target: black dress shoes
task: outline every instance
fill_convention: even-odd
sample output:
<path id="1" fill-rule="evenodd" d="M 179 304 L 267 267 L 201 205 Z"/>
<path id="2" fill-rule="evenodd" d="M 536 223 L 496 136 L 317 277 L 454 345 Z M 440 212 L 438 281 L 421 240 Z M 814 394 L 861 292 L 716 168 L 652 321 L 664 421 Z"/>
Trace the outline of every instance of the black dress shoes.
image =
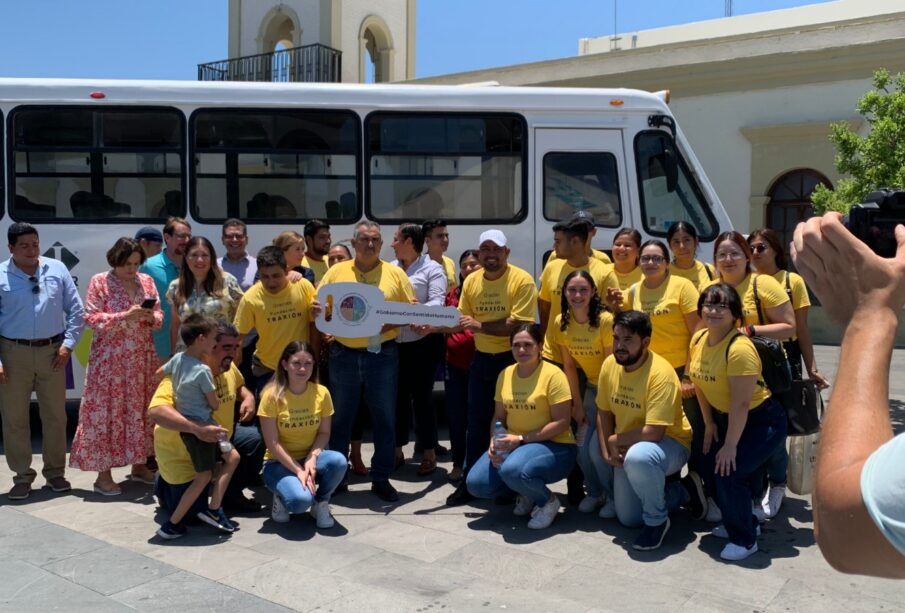
<path id="1" fill-rule="evenodd" d="M 382 481 L 374 481 L 371 486 L 371 490 L 377 497 L 387 502 L 394 502 L 398 501 L 398 495 L 397 491 L 387 479 Z"/>
<path id="2" fill-rule="evenodd" d="M 464 505 L 476 499 L 468 490 L 464 481 L 464 479 L 457 487 L 455 491 L 446 498 L 446 506 L 457 506 Z"/>

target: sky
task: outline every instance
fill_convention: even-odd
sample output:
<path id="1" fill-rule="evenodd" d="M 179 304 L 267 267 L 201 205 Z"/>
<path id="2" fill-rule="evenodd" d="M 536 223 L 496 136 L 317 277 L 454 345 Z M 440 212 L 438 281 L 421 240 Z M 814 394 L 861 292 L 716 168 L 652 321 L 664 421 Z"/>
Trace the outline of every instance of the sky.
<path id="1" fill-rule="evenodd" d="M 50 77 L 148 79 L 197 79 L 197 64 L 227 58 L 227 0 L 0 0 L 0 77 Z M 726 0 L 493 0 L 419 0 L 417 11 L 417 77 L 422 77 L 534 61 L 576 56 L 579 38 L 602 36 L 723 17 Z M 813 0 L 732 0 L 734 15 L 819 3 Z M 617 5 L 614 29 L 614 1 Z"/>

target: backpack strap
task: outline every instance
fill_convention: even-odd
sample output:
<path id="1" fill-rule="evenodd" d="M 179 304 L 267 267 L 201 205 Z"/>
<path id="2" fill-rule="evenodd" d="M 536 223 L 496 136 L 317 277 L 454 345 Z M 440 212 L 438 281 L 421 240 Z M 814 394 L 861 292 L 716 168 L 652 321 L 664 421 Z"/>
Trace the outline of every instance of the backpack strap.
<path id="1" fill-rule="evenodd" d="M 712 268 L 709 264 L 705 263 L 703 263 L 706 272 L 710 281 L 714 280 L 714 272 Z"/>
<path id="2" fill-rule="evenodd" d="M 744 336 L 743 334 L 737 332 L 734 336 L 732 336 L 727 344 L 725 357 L 727 366 L 728 369 L 728 363 L 730 350 L 733 343 L 737 338 Z"/>
<path id="3" fill-rule="evenodd" d="M 786 292 L 791 302 L 792 299 L 792 290 L 790 282 L 790 271 L 785 271 L 785 284 Z"/>
<path id="4" fill-rule="evenodd" d="M 755 304 L 759 322 L 759 325 L 766 325 L 766 320 L 763 313 L 762 308 L 761 302 L 759 298 L 757 287 L 757 275 L 753 275 L 752 279 Z"/>
<path id="5" fill-rule="evenodd" d="M 692 347 L 697 345 L 703 338 L 708 331 L 706 328 L 697 332 L 693 336 L 690 344 Z"/>
<path id="6" fill-rule="evenodd" d="M 635 289 L 637 285 L 637 283 L 630 286 L 630 287 L 628 291 L 629 293 L 629 310 L 634 310 L 634 303 Z"/>

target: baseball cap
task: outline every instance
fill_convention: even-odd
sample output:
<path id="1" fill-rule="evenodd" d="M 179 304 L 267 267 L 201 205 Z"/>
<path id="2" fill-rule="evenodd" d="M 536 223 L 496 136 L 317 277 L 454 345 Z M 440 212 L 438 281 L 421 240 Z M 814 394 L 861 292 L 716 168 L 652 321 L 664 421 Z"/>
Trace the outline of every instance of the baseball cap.
<path id="1" fill-rule="evenodd" d="M 145 226 L 137 231 L 135 235 L 135 240 L 143 239 L 154 242 L 163 242 L 163 236 L 160 230 L 150 226 Z"/>
<path id="2" fill-rule="evenodd" d="M 505 235 L 502 231 L 495 229 L 484 231 L 480 236 L 478 245 L 482 244 L 486 241 L 490 241 L 500 247 L 505 247 L 507 243 L 507 239 Z"/>
<path id="3" fill-rule="evenodd" d="M 593 214 L 586 210 L 578 210 L 573 213 L 569 221 L 584 221 L 594 225 L 594 218 Z"/>

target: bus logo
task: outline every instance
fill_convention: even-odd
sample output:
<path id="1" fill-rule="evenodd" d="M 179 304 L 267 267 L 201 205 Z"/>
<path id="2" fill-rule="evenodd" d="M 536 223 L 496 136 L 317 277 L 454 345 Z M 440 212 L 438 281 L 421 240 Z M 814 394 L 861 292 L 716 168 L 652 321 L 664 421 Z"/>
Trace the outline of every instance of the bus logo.
<path id="1" fill-rule="evenodd" d="M 78 264 L 80 260 L 70 251 L 59 242 L 55 242 L 43 255 L 45 257 L 56 259 L 62 262 L 70 272 Z"/>

